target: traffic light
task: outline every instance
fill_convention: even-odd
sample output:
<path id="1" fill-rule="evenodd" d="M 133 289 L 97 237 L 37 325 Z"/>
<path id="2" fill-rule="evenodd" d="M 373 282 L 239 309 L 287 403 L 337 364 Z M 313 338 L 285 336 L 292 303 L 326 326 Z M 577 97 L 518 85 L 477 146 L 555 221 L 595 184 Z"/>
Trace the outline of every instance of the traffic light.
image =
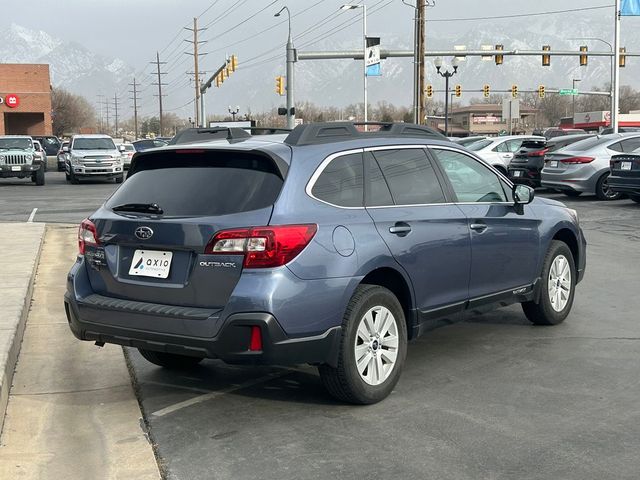
<path id="1" fill-rule="evenodd" d="M 625 67 L 626 63 L 626 47 L 620 47 L 619 50 L 619 67 L 621 68 Z"/>
<path id="2" fill-rule="evenodd" d="M 550 66 L 550 55 L 548 54 L 543 54 L 542 57 L 542 66 Z M 550 51 L 550 46 L 548 45 L 543 45 L 542 48 L 543 51 Z"/>
<path id="3" fill-rule="evenodd" d="M 229 60 L 229 71 L 231 72 L 235 72 L 237 69 L 238 62 L 237 57 L 236 55 L 232 55 Z"/>
<path id="4" fill-rule="evenodd" d="M 219 74 L 215 76 L 214 82 L 216 87 L 220 87 L 222 83 L 220 80 L 220 76 Z"/>
<path id="5" fill-rule="evenodd" d="M 454 88 L 454 93 L 456 97 L 461 97 L 462 92 L 462 88 L 461 85 L 457 84 L 456 84 Z"/>
<path id="6" fill-rule="evenodd" d="M 284 78 L 283 76 L 280 76 L 276 77 L 276 93 L 281 96 L 283 96 L 285 91 Z"/>
<path id="7" fill-rule="evenodd" d="M 426 97 L 428 98 L 432 98 L 433 96 L 433 86 L 429 84 L 429 85 L 426 86 Z"/>
<path id="8" fill-rule="evenodd" d="M 588 57 L 586 53 L 588 51 L 588 47 L 586 46 L 580 46 L 580 52 L 582 52 L 579 58 L 579 62 L 580 66 L 587 66 L 588 62 Z"/>
<path id="9" fill-rule="evenodd" d="M 538 90 L 538 95 L 541 99 L 545 97 L 545 86 L 543 85 L 539 85 Z"/>
<path id="10" fill-rule="evenodd" d="M 225 70 L 226 69 L 222 69 L 219 74 L 221 84 L 226 80 L 227 76 Z"/>
<path id="11" fill-rule="evenodd" d="M 495 57 L 495 64 L 498 65 L 502 65 L 503 63 L 503 58 L 504 58 L 502 54 L 496 54 Z M 504 50 L 504 46 L 500 44 L 496 45 L 495 46 L 495 50 L 500 51 Z"/>
<path id="12" fill-rule="evenodd" d="M 225 74 L 225 77 L 228 78 L 230 77 L 230 75 L 232 72 L 229 65 L 227 65 L 223 70 Z"/>
<path id="13" fill-rule="evenodd" d="M 489 98 L 490 94 L 490 85 L 486 84 L 484 85 L 483 86 L 483 95 L 485 98 Z"/>
<path id="14" fill-rule="evenodd" d="M 511 94 L 513 98 L 516 98 L 518 95 L 518 86 L 514 84 L 511 88 Z"/>

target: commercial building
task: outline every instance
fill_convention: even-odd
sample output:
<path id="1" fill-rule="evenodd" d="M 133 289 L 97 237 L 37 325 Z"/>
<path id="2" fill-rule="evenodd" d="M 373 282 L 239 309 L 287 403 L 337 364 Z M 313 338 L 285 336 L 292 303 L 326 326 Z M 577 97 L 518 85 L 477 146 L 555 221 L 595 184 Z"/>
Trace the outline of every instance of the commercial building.
<path id="1" fill-rule="evenodd" d="M 0 64 L 0 135 L 24 134 L 29 135 L 52 135 L 52 118 L 51 89 L 49 65 L 43 64 Z"/>
<path id="2" fill-rule="evenodd" d="M 448 130 L 450 136 L 465 136 L 482 135 L 493 136 L 509 132 L 508 118 L 503 118 L 502 114 L 503 108 L 501 104 L 476 104 L 452 109 L 449 114 L 449 121 Z M 537 109 L 519 106 L 519 115 L 512 119 L 512 134 L 518 134 L 530 133 L 534 128 Z M 444 117 L 429 117 L 427 123 L 431 126 L 444 130 Z"/>
<path id="3" fill-rule="evenodd" d="M 573 118 L 570 117 L 561 121 L 561 128 L 580 128 L 592 132 L 597 132 L 607 127 L 610 127 L 610 111 L 595 111 L 589 112 L 576 113 Z M 640 127 L 640 111 L 632 111 L 627 114 L 619 114 L 618 122 L 620 127 Z"/>

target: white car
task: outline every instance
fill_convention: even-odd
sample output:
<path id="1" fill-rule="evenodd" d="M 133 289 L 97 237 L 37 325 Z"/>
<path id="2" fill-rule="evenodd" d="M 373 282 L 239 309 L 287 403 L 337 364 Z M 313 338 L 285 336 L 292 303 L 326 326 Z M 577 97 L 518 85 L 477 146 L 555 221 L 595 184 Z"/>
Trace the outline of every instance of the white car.
<path id="1" fill-rule="evenodd" d="M 41 163 L 43 166 L 45 173 L 47 169 L 47 158 L 46 153 L 38 140 L 32 140 L 34 146 L 35 152 L 35 156 L 39 158 L 40 158 Z"/>
<path id="2" fill-rule="evenodd" d="M 510 136 L 504 136 L 488 138 L 478 141 L 466 146 L 466 148 L 474 152 L 488 163 L 500 171 L 506 176 L 508 172 L 508 166 L 514 156 L 514 153 L 518 151 L 524 141 L 531 140 L 536 140 L 545 141 L 545 138 L 541 136 L 525 135 L 514 135 Z"/>
<path id="3" fill-rule="evenodd" d="M 124 162 L 124 168 L 127 170 L 130 166 L 132 158 L 136 150 L 133 144 L 129 143 L 125 143 L 117 145 L 118 149 L 121 151 Z"/>

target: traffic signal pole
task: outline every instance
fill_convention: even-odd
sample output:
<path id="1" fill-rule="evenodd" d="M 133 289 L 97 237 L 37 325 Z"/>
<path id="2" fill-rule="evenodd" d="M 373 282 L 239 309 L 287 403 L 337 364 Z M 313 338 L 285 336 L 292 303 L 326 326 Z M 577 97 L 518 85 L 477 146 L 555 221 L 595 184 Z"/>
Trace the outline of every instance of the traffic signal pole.
<path id="1" fill-rule="evenodd" d="M 286 48 L 286 103 L 287 113 L 286 117 L 287 123 L 287 128 L 292 129 L 295 127 L 294 91 L 294 74 L 295 52 L 291 36 L 291 32 L 289 28 L 289 35 Z"/>
<path id="2" fill-rule="evenodd" d="M 613 96 L 612 101 L 612 108 L 610 114 L 610 123 L 613 129 L 613 133 L 618 133 L 618 128 L 619 124 L 618 120 L 619 104 L 619 98 L 620 48 L 620 8 L 621 4 L 620 0 L 615 0 L 615 29 L 614 52 L 613 62 L 614 66 L 612 92 Z"/>

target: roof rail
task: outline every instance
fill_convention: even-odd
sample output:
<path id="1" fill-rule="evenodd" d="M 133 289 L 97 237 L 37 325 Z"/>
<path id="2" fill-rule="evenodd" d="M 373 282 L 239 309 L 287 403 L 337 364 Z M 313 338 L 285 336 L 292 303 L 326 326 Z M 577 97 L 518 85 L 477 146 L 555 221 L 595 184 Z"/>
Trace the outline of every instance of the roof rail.
<path id="1" fill-rule="evenodd" d="M 340 141 L 369 138 L 398 137 L 418 137 L 436 139 L 447 139 L 441 133 L 427 126 L 407 123 L 377 122 L 356 123 L 352 122 L 325 122 L 321 123 L 313 123 L 300 125 L 294 128 L 284 141 L 287 144 L 296 146 L 317 144 Z M 360 131 L 357 126 L 377 126 L 377 129 L 368 131 Z"/>
<path id="2" fill-rule="evenodd" d="M 251 135 L 243 129 L 234 127 L 213 127 L 209 128 L 187 128 L 179 132 L 169 141 L 169 145 L 192 143 L 214 140 L 239 140 L 249 138 Z"/>

